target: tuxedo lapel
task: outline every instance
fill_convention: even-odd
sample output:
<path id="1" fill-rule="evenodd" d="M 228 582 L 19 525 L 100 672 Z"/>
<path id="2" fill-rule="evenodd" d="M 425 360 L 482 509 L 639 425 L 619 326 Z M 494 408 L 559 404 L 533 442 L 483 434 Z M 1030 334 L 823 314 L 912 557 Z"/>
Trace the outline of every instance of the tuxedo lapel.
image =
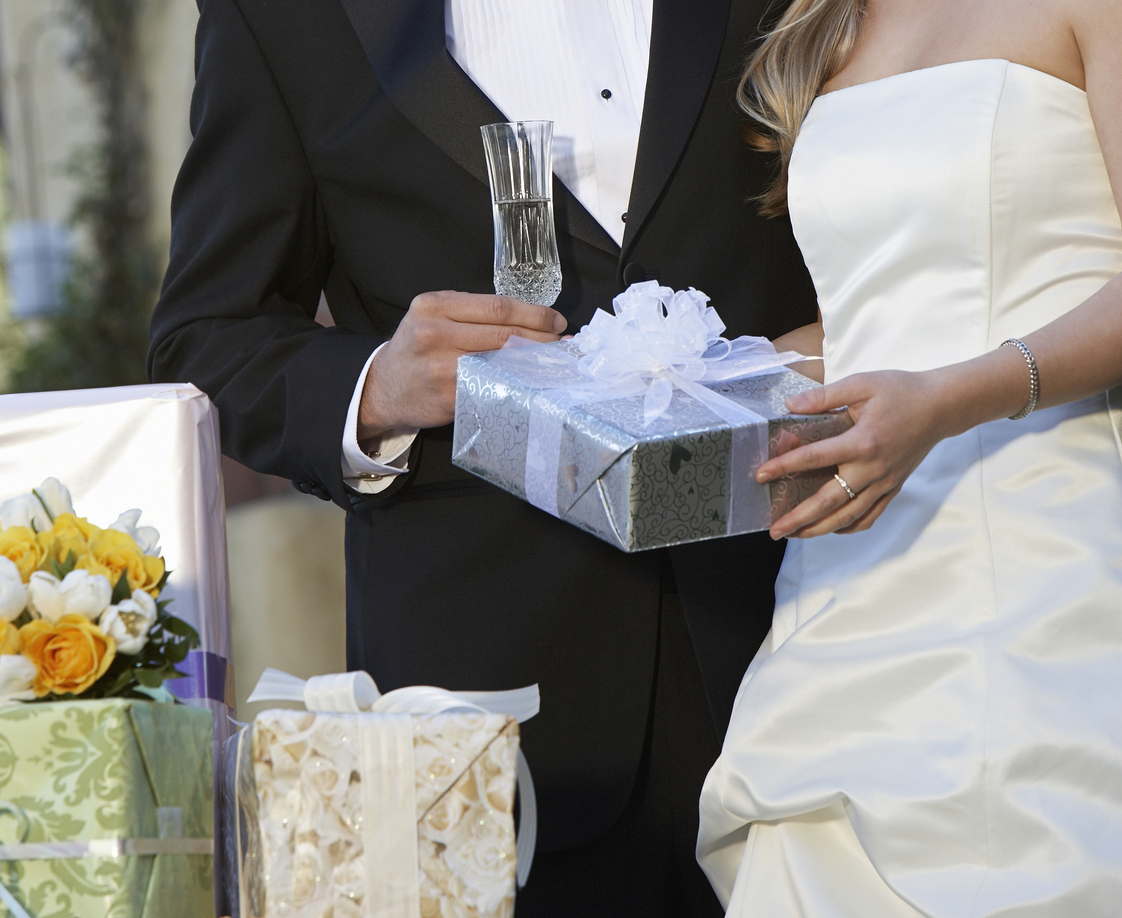
<path id="1" fill-rule="evenodd" d="M 508 120 L 462 70 L 447 51 L 443 0 L 340 0 L 384 91 L 401 113 L 459 165 L 484 184 L 488 181 L 479 126 Z M 556 178 L 554 182 L 555 209 L 558 229 L 613 254 L 618 254 L 618 245 Z"/>
<path id="2" fill-rule="evenodd" d="M 728 24 L 730 0 L 655 0 L 648 72 L 641 129 L 623 247 L 625 255 L 672 174 L 693 130 L 713 79 Z"/>

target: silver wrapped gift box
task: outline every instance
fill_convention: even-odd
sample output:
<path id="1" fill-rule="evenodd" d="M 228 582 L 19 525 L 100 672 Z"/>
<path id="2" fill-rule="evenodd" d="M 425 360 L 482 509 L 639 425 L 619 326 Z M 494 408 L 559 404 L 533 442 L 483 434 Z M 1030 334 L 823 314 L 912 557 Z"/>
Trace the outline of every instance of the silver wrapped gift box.
<path id="1" fill-rule="evenodd" d="M 833 477 L 834 469 L 818 470 L 765 484 L 755 482 L 755 472 L 763 462 L 798 445 L 835 436 L 853 425 L 847 411 L 792 416 L 783 399 L 818 386 L 806 377 L 781 367 L 747 377 L 704 382 L 677 381 L 662 388 L 664 405 L 651 410 L 651 385 L 638 380 L 605 386 L 581 371 L 582 353 L 572 341 L 546 345 L 527 345 L 459 358 L 453 450 L 453 463 L 628 552 L 763 530 Z"/>

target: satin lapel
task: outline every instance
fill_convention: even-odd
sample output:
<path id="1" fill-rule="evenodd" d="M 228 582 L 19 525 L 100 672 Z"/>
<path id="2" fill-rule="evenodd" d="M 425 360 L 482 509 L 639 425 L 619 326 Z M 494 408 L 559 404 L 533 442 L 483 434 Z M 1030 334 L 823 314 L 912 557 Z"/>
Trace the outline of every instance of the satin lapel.
<path id="1" fill-rule="evenodd" d="M 691 135 L 714 76 L 729 19 L 730 0 L 655 0 L 648 72 L 642 122 L 623 248 L 626 253 L 669 179 Z"/>
<path id="2" fill-rule="evenodd" d="M 485 185 L 488 181 L 479 126 L 508 120 L 458 66 L 446 49 L 443 0 L 340 0 L 384 91 L 401 113 L 457 163 Z M 613 254 L 618 254 L 618 246 L 560 182 L 554 182 L 557 229 Z"/>

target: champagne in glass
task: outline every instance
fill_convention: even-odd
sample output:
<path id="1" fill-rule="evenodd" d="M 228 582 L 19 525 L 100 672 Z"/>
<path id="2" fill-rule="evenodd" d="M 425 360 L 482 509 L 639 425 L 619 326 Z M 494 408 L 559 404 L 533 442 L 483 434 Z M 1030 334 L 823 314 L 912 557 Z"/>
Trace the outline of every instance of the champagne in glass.
<path id="1" fill-rule="evenodd" d="M 537 305 L 552 306 L 561 290 L 561 272 L 556 242 L 552 203 L 552 121 L 526 121 L 486 125 L 481 128 L 487 161 L 493 207 L 494 229 L 494 282 L 496 291 Z"/>

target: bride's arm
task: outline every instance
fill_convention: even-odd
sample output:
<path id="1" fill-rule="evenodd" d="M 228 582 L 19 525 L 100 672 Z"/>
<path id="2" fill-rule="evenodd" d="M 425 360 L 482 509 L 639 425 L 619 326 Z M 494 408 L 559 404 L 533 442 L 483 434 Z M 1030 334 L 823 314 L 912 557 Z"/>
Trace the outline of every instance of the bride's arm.
<path id="1" fill-rule="evenodd" d="M 857 495 L 854 500 L 834 481 L 771 526 L 773 538 L 866 530 L 875 521 L 917 465 L 940 440 L 965 432 L 976 425 L 1017 414 L 1028 402 L 1030 377 L 1027 363 L 1018 348 L 1002 347 L 969 361 L 922 373 L 886 372 L 859 374 L 789 400 L 791 410 L 806 414 L 848 405 L 856 426 L 839 437 L 802 447 L 762 465 L 757 479 L 767 481 L 800 471 L 837 465 L 842 478 Z M 1036 358 L 1039 376 L 1038 409 L 1070 402 L 1122 385 L 1122 275 L 1070 312 L 1022 339 Z M 1084 65 L 1088 98 L 1116 201 L 1122 212 L 1122 54 L 1122 5 L 1112 0 L 1083 0 L 1072 5 L 1077 8 L 1072 25 Z"/>
<path id="2" fill-rule="evenodd" d="M 803 326 L 777 338 L 772 342 L 777 352 L 792 350 L 807 356 L 823 357 L 823 329 L 820 311 L 819 320 L 814 324 Z M 822 384 L 824 368 L 821 360 L 811 360 L 792 365 L 791 368 Z"/>

